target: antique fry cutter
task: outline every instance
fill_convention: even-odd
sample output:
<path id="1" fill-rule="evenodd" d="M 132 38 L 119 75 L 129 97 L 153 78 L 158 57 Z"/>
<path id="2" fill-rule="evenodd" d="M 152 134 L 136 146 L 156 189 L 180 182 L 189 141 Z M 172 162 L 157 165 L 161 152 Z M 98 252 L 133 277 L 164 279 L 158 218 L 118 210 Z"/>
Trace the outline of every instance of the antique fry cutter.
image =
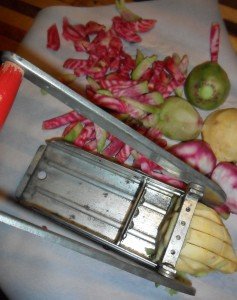
<path id="1" fill-rule="evenodd" d="M 50 231 L 45 230 L 35 225 L 0 211 L 0 221 L 4 223 L 34 234 L 73 250 L 154 282 L 191 295 L 195 295 L 195 289 L 178 280 L 175 267 L 187 233 L 197 202 L 201 201 L 210 206 L 221 205 L 225 200 L 226 196 L 223 190 L 212 181 L 131 128 L 109 114 L 23 58 L 11 52 L 1 52 L 2 68 L 12 67 L 19 79 L 18 84 L 10 85 L 12 92 L 5 102 L 1 104 L 0 115 L 0 122 L 2 126 L 11 107 L 23 76 L 81 114 L 88 118 L 133 148 L 164 168 L 169 175 L 186 183 L 187 187 L 186 191 L 171 186 L 154 179 L 143 173 L 128 167 L 120 165 L 101 156 L 87 152 L 63 141 L 54 140 L 40 146 L 16 191 L 16 198 L 21 204 L 46 216 L 100 246 L 95 248 Z M 179 216 L 171 234 L 169 242 L 157 260 L 153 258 L 159 249 L 162 236 L 162 229 L 169 215 L 178 206 Z M 2 90 L 8 89 L 8 84 L 2 83 L 0 77 L 0 97 Z"/>

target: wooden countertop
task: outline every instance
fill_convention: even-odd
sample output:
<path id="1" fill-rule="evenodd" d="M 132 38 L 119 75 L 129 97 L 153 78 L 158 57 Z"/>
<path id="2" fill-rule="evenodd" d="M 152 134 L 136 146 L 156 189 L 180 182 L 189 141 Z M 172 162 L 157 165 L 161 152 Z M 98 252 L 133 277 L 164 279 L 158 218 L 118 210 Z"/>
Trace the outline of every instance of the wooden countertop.
<path id="1" fill-rule="evenodd" d="M 49 6 L 58 5 L 81 6 L 96 6 L 101 5 L 114 4 L 114 0 L 41 0 L 0 0 L 0 50 L 7 50 L 14 51 L 22 40 L 31 26 L 36 15 L 41 9 Z M 237 0 L 219 0 L 219 5 L 221 13 L 225 22 L 231 43 L 237 54 Z M 125 2 L 133 2 L 132 0 L 128 0 Z"/>

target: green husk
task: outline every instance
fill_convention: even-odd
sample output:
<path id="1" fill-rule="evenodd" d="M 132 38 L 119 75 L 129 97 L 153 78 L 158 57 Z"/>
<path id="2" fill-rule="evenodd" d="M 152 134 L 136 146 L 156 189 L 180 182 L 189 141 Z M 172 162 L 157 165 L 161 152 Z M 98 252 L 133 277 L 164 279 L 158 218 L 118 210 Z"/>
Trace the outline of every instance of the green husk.
<path id="1" fill-rule="evenodd" d="M 70 133 L 68 133 L 64 136 L 64 140 L 68 141 L 69 142 L 74 142 L 78 136 L 81 132 L 83 128 L 83 125 L 79 122 L 68 132 Z"/>
<path id="2" fill-rule="evenodd" d="M 139 80 L 142 76 L 147 70 L 147 69 L 151 67 L 153 63 L 157 60 L 157 55 L 153 55 L 149 57 L 146 57 L 138 63 L 138 64 L 132 72 L 131 75 L 132 80 Z"/>
<path id="3" fill-rule="evenodd" d="M 88 76 L 86 77 L 87 81 L 94 91 L 96 91 L 102 88 L 100 86 L 92 77 Z"/>
<path id="4" fill-rule="evenodd" d="M 127 21 L 136 21 L 141 19 L 141 17 L 135 14 L 125 6 L 125 1 L 123 0 L 116 0 L 115 3 L 117 9 L 123 19 Z"/>
<path id="5" fill-rule="evenodd" d="M 139 49 L 137 49 L 136 58 L 135 62 L 136 66 L 142 61 L 145 57 L 141 50 Z"/>
<path id="6" fill-rule="evenodd" d="M 200 115 L 193 107 L 189 102 L 182 98 L 178 97 L 169 97 L 160 106 L 159 117 L 156 126 L 165 136 L 171 139 L 181 141 L 185 141 L 194 139 L 198 137 L 200 133 L 202 128 L 203 122 Z"/>
<path id="7" fill-rule="evenodd" d="M 113 94 L 108 90 L 104 89 L 98 89 L 97 92 L 99 94 L 107 96 L 111 96 L 112 98 Z"/>
<path id="8" fill-rule="evenodd" d="M 144 104 L 140 102 L 137 101 L 137 100 L 127 97 L 121 97 L 121 100 L 128 104 L 130 104 L 132 106 L 144 111 L 145 112 L 152 113 L 156 113 L 159 108 L 156 106 L 148 104 Z"/>

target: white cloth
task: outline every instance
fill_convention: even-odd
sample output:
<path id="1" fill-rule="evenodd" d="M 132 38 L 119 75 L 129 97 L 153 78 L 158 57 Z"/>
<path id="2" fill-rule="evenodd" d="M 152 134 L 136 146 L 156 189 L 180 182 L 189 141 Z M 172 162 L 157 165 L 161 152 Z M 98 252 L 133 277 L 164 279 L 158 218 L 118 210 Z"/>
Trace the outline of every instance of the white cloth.
<path id="1" fill-rule="evenodd" d="M 134 299 L 138 300 L 147 299 L 170 299 L 164 287 L 156 288 L 152 283 L 102 263 L 88 258 L 72 251 L 50 243 L 44 240 L 2 224 L 0 224 L 0 285 L 9 298 L 14 300 L 77 299 Z M 142 44 L 126 45 L 126 50 L 133 54 L 139 46 L 147 55 L 156 53 L 162 57 L 175 52 L 188 55 L 192 66 L 209 59 L 209 30 L 212 22 L 220 22 L 222 31 L 219 61 L 229 75 L 232 86 L 231 93 L 227 102 L 221 107 L 232 107 L 237 105 L 237 79 L 236 56 L 231 46 L 215 0 L 161 0 L 128 4 L 128 6 L 136 13 L 144 17 L 157 19 L 156 27 L 148 33 L 142 34 Z M 8 199 L 12 197 L 36 150 L 46 139 L 59 135 L 62 131 L 42 131 L 41 126 L 43 120 L 68 111 L 67 107 L 49 95 L 43 97 L 39 89 L 25 80 L 21 87 L 5 126 L 0 135 L 0 190 L 2 194 L 0 201 L 0 210 L 7 212 L 40 225 L 45 225 L 50 229 L 77 239 L 76 235 L 29 211 L 28 211 Z M 49 51 L 46 47 L 46 30 L 55 21 L 60 29 L 63 16 L 67 16 L 72 23 L 84 23 L 90 20 L 95 20 L 110 27 L 112 16 L 117 14 L 114 5 L 101 8 L 52 7 L 41 11 L 23 42 L 20 52 L 23 56 L 45 70 L 54 75 L 63 71 L 62 66 L 63 61 L 67 58 L 76 56 L 72 44 L 62 40 L 62 48 L 57 52 Z M 231 275 L 214 274 L 203 278 L 192 278 L 193 286 L 198 290 L 195 299 L 236 299 L 237 289 L 237 274 Z M 232 215 L 226 223 L 231 234 L 237 248 L 237 231 L 236 226 L 237 216 Z M 179 293 L 174 299 L 191 299 L 191 296 Z"/>

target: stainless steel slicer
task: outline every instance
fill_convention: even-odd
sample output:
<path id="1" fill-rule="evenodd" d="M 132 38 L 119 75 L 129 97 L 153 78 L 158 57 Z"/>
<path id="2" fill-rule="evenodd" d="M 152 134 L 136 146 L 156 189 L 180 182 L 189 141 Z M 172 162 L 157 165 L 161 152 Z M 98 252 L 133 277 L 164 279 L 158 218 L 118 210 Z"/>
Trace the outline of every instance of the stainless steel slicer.
<path id="1" fill-rule="evenodd" d="M 219 205 L 225 201 L 225 194 L 219 186 L 204 176 L 106 112 L 93 104 L 63 84 L 59 82 L 18 55 L 8 52 L 1 52 L 1 62 L 11 61 L 23 70 L 24 77 L 45 90 L 75 110 L 79 112 L 161 166 L 172 176 L 187 183 L 187 187 L 185 191 L 160 182 L 137 170 L 116 163 L 101 156 L 87 152 L 63 141 L 55 140 L 49 141 L 38 149 L 16 192 L 16 199 L 23 205 L 40 213 L 93 242 L 98 247 L 92 247 L 65 237 L 9 215 L 0 211 L 0 221 L 42 237 L 78 252 L 99 260 L 136 275 L 187 294 L 194 295 L 195 289 L 178 280 L 175 267 L 187 233 L 197 202 L 201 201 L 210 206 Z M 169 216 L 178 205 L 179 215 L 176 223 L 172 231 L 168 245 L 161 251 L 162 228 Z M 157 257 L 157 252 L 162 253 Z"/>

